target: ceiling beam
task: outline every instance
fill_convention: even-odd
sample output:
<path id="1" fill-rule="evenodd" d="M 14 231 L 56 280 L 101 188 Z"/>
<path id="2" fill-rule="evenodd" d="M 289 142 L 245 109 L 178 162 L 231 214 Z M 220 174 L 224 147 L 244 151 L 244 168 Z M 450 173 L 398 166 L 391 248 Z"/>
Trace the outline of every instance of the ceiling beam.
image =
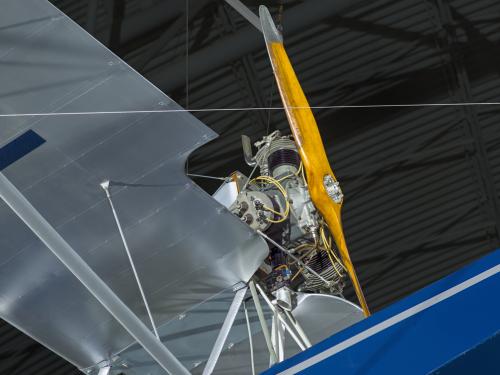
<path id="1" fill-rule="evenodd" d="M 247 54 L 260 50 L 264 50 L 265 46 L 262 35 L 258 32 L 253 25 L 248 25 L 236 33 L 223 38 L 208 46 L 190 55 L 190 67 L 189 74 L 191 80 L 199 78 L 214 70 L 229 64 Z M 309 0 L 285 11 L 283 17 L 284 28 L 288 35 L 298 32 L 327 18 L 338 14 L 365 1 L 363 0 L 338 0 L 334 1 L 314 0 Z M 155 68 L 146 74 L 146 78 L 168 93 L 173 91 L 185 84 L 185 58 L 180 58 L 170 64 Z"/>
<path id="2" fill-rule="evenodd" d="M 262 32 L 261 24 L 260 21 L 259 17 L 240 1 L 238 0 L 225 0 L 227 4 L 228 4 L 232 7 L 243 17 L 259 31 Z"/>
<path id="3" fill-rule="evenodd" d="M 126 44 L 143 35 L 148 33 L 157 28 L 158 28 L 183 14 L 185 10 L 185 0 L 170 0 L 166 1 L 160 2 L 158 4 L 148 9 L 126 17 L 125 18 L 121 27 L 122 31 L 120 40 L 122 45 Z M 109 37 L 109 30 L 106 29 L 96 35 L 96 38 L 101 41 L 106 41 Z M 109 3 L 107 0 L 104 5 Z"/>

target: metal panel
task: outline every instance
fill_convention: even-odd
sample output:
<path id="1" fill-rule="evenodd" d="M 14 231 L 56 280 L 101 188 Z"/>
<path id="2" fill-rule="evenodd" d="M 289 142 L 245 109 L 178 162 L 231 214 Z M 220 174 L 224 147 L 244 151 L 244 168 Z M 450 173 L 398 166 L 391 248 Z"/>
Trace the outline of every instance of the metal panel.
<path id="1" fill-rule="evenodd" d="M 251 276 L 267 253 L 267 245 L 242 223 L 184 175 L 184 164 L 190 152 L 217 135 L 186 112 L 131 112 L 181 108 L 44 0 L 2 0 L 0 16 L 0 81 L 0 114 L 100 112 L 128 111 L 124 113 L 1 117 L 0 122 L 0 147 L 5 147 L 29 130 L 45 141 L 6 165 L 3 172 L 62 236 L 132 310 L 146 323 L 147 317 L 111 212 L 99 183 L 106 179 L 111 179 L 113 198 L 155 319 L 160 324 L 167 322 L 193 306 Z M 0 210 L 0 316 L 81 368 L 88 367 L 107 359 L 134 341 L 12 212 L 1 202 Z"/>
<path id="2" fill-rule="evenodd" d="M 333 296 L 300 293 L 297 299 L 298 305 L 293 311 L 293 316 L 298 320 L 313 344 L 317 343 L 338 332 L 362 320 L 363 316 L 362 310 L 357 306 L 340 298 Z M 224 350 L 215 369 L 214 374 L 242 375 L 250 373 L 251 369 L 249 340 L 246 332 L 244 312 L 242 308 L 236 318 L 236 322 L 231 331 L 227 341 L 228 344 Z M 269 354 L 253 302 L 247 302 L 253 338 L 256 371 L 259 373 L 269 368 Z M 285 359 L 302 352 L 289 333 L 285 330 Z M 273 315 L 267 304 L 263 302 L 262 306 L 269 326 Z M 204 366 L 200 365 L 192 369 L 192 374 L 201 374 Z M 175 352 L 175 348 L 170 341 L 166 344 Z M 228 297 L 225 301 L 227 307 L 229 307 L 230 301 Z M 223 315 L 224 311 L 219 313 Z M 213 336 L 215 340 L 215 332 Z"/>
<path id="3" fill-rule="evenodd" d="M 159 332 L 162 340 L 171 351 L 185 364 L 187 368 L 197 373 L 203 371 L 204 365 L 209 356 L 234 297 L 234 291 L 230 289 L 222 292 L 190 310 L 176 319 L 170 321 L 159 328 Z M 139 345 L 135 344 L 119 354 L 119 358 L 116 362 L 117 368 L 126 369 L 128 375 L 139 375 L 143 374 L 162 375 L 162 370 L 145 352 Z M 234 324 L 229 333 L 224 349 L 226 353 L 234 345 L 246 340 L 248 336 L 245 319 L 241 309 L 238 313 Z M 253 331 L 259 331 L 256 313 L 252 306 L 249 312 Z"/>

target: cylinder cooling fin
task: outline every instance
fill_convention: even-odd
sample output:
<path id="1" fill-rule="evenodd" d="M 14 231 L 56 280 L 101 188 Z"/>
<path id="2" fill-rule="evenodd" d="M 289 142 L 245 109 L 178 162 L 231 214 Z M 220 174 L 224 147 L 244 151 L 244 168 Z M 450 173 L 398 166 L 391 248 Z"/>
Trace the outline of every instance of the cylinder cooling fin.
<path id="1" fill-rule="evenodd" d="M 284 148 L 275 151 L 269 155 L 268 159 L 268 163 L 270 174 L 274 177 L 278 177 L 286 172 L 295 173 L 298 169 L 300 165 L 300 157 L 296 149 Z"/>

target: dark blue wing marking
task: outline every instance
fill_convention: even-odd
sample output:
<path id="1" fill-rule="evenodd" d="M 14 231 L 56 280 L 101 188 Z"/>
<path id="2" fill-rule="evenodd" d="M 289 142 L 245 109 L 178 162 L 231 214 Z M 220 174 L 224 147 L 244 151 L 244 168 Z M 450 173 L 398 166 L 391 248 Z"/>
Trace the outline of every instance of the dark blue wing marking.
<path id="1" fill-rule="evenodd" d="M 24 133 L 9 143 L 4 146 L 0 148 L 0 171 L 6 168 L 15 162 L 28 154 L 47 141 L 39 135 L 33 130 L 29 130 Z"/>

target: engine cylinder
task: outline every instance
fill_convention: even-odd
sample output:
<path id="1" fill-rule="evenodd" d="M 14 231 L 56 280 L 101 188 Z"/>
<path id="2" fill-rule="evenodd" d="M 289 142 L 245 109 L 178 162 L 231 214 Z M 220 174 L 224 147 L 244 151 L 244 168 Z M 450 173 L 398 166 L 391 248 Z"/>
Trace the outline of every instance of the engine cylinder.
<path id="1" fill-rule="evenodd" d="M 277 178 L 287 175 L 291 174 L 296 173 L 300 165 L 300 157 L 296 150 L 292 149 L 284 148 L 279 150 L 278 150 L 269 155 L 268 160 L 268 164 L 270 173 L 272 177 Z"/>
<path id="2" fill-rule="evenodd" d="M 300 157 L 298 153 L 294 141 L 287 137 L 279 137 L 281 138 L 274 139 L 269 146 L 267 157 L 267 168 L 271 176 L 275 178 L 279 178 L 291 174 L 296 173 L 300 165 Z"/>

